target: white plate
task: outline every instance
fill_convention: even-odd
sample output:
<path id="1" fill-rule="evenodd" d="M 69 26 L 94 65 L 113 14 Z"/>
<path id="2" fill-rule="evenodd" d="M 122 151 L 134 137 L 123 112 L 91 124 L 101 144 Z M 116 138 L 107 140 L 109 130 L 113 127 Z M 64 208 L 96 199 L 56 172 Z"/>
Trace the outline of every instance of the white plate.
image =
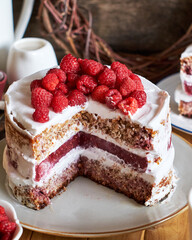
<path id="1" fill-rule="evenodd" d="M 23 226 L 29 229 L 41 232 L 57 235 L 79 237 L 90 237 L 107 236 L 115 234 L 141 230 L 153 226 L 174 216 L 183 210 L 187 207 L 187 199 L 189 191 L 192 185 L 192 173 L 191 175 L 192 163 L 191 159 L 192 151 L 191 146 L 174 134 L 173 137 L 173 142 L 176 150 L 175 165 L 176 170 L 180 179 L 178 180 L 176 190 L 173 194 L 170 201 L 166 200 L 162 203 L 156 205 L 152 207 L 146 207 L 138 204 L 134 201 L 121 194 L 93 182 L 85 178 L 81 177 L 78 178 L 68 186 L 67 191 L 52 200 L 52 204 L 44 209 L 37 211 L 28 208 L 19 204 L 7 191 L 5 180 L 6 179 L 4 170 L 0 166 L 0 198 L 9 201 L 14 207 L 17 212 L 19 220 Z M 2 161 L 2 155 L 5 144 L 5 140 L 0 142 L 0 161 Z"/>
<path id="2" fill-rule="evenodd" d="M 179 73 L 177 73 L 172 75 L 171 75 L 161 80 L 157 85 L 160 88 L 167 91 L 170 94 L 171 98 L 170 102 L 171 110 L 171 118 L 172 126 L 178 129 L 187 133 L 192 134 L 192 119 L 190 118 L 185 117 L 179 114 L 178 108 L 178 104 L 175 102 L 174 98 L 174 94 L 175 90 L 180 83 L 181 82 L 180 78 Z"/>

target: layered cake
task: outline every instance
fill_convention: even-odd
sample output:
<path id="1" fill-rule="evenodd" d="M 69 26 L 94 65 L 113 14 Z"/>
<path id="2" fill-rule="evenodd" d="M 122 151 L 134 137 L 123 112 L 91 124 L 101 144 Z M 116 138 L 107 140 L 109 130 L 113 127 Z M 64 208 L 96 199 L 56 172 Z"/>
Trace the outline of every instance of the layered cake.
<path id="1" fill-rule="evenodd" d="M 178 104 L 178 109 L 181 115 L 183 115 L 187 117 L 192 117 L 192 45 L 186 48 L 186 49 L 182 54 L 180 60 L 180 73 L 181 85 L 180 83 L 175 91 L 175 100 Z"/>
<path id="2" fill-rule="evenodd" d="M 123 194 L 146 206 L 151 206 L 167 197 L 174 187 L 174 171 L 173 167 L 174 149 L 171 140 L 171 127 L 169 111 L 169 104 L 170 98 L 167 92 L 161 90 L 143 77 L 139 77 L 126 68 L 126 66 L 118 62 L 114 62 L 109 68 L 95 61 L 78 59 L 69 54 L 62 59 L 60 67 L 45 71 L 39 72 L 13 83 L 9 88 L 5 96 L 5 114 L 6 120 L 5 124 L 7 145 L 4 152 L 3 165 L 7 174 L 9 185 L 14 195 L 20 202 L 28 207 L 39 210 L 50 204 L 50 200 L 60 192 L 66 190 L 66 186 L 78 176 L 83 176 Z"/>

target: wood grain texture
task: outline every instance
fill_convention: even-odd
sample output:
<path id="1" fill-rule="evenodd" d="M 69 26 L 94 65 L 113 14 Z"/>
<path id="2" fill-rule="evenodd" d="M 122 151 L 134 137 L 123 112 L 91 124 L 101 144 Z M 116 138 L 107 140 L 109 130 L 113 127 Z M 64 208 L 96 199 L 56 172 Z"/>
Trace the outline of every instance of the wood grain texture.
<path id="1" fill-rule="evenodd" d="M 188 215 L 188 211 L 183 211 L 185 212 L 181 213 L 170 220 L 167 221 L 157 226 L 146 230 L 144 239 L 147 240 L 154 240 L 152 239 L 159 240 L 189 240 L 189 234 Z"/>
<path id="2" fill-rule="evenodd" d="M 182 132 L 174 128 L 173 127 L 173 132 L 177 134 L 178 135 L 179 135 L 190 143 L 192 143 L 192 135 Z"/>
<path id="3" fill-rule="evenodd" d="M 21 240 L 31 240 L 31 239 L 33 232 L 27 229 L 23 229 L 23 233 L 20 239 Z"/>
<path id="4" fill-rule="evenodd" d="M 99 240 L 144 240 L 145 232 L 145 230 L 141 231 L 135 232 L 132 233 L 126 234 L 117 235 L 109 237 L 103 237 L 99 238 L 100 239 Z M 87 240 L 98 240 L 98 239 L 98 238 L 87 238 Z"/>
<path id="5" fill-rule="evenodd" d="M 87 238 L 76 238 L 64 237 L 49 235 L 36 232 L 33 232 L 32 236 L 30 240 L 54 240 L 52 239 L 57 240 L 87 240 Z"/>

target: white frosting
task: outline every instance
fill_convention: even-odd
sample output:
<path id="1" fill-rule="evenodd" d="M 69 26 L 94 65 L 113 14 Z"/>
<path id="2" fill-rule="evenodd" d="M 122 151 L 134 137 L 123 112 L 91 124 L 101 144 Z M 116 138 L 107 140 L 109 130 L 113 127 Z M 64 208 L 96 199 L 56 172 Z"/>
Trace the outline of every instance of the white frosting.
<path id="1" fill-rule="evenodd" d="M 133 115 L 130 114 L 129 116 L 131 120 L 132 121 L 148 128 L 150 128 L 154 130 L 159 130 L 160 124 L 161 121 L 166 118 L 168 111 L 170 98 L 166 91 L 162 91 L 156 86 L 144 78 L 140 77 L 142 81 L 145 91 L 147 95 L 147 101 L 145 105 L 141 108 L 137 110 L 137 112 Z M 99 115 L 100 117 L 104 119 L 106 118 L 111 119 L 116 118 L 119 116 L 123 119 L 128 117 L 120 112 L 120 110 L 115 110 L 115 111 L 108 108 L 105 104 L 99 103 L 91 99 L 89 101 L 88 107 L 86 110 L 91 113 L 95 113 Z"/>
<path id="2" fill-rule="evenodd" d="M 20 174 L 9 162 L 6 154 L 7 148 L 5 148 L 3 156 L 3 166 L 8 176 L 8 179 L 16 186 L 26 186 L 28 185 L 33 187 L 38 186 L 43 186 L 44 183 L 49 181 L 50 178 L 55 174 L 59 174 L 64 170 L 72 163 L 76 162 L 79 158 L 80 155 L 82 151 L 82 148 L 78 147 L 74 149 L 73 149 L 68 153 L 67 153 L 65 157 L 61 158 L 59 162 L 53 167 L 48 175 L 44 178 L 37 182 L 36 180 L 35 182 L 35 178 L 31 178 L 27 179 Z"/>
<path id="3" fill-rule="evenodd" d="M 121 172 L 124 173 L 133 173 L 133 175 L 137 175 L 147 181 L 151 183 L 159 184 L 163 177 L 167 177 L 171 169 L 172 171 L 173 165 L 174 153 L 174 149 L 175 148 L 171 147 L 167 154 L 167 158 L 158 165 L 152 164 L 148 167 L 146 172 L 142 173 L 138 173 L 138 172 L 133 170 L 132 167 L 127 164 L 122 164 L 123 161 L 121 159 L 114 155 L 101 149 L 91 147 L 83 151 L 82 155 L 85 156 L 90 159 L 97 160 L 105 160 L 101 163 L 105 166 L 113 166 L 118 165 L 119 168 L 121 168 Z"/>
<path id="4" fill-rule="evenodd" d="M 182 84 L 184 90 L 184 84 L 185 80 L 188 84 L 192 84 L 192 75 L 187 74 L 181 70 L 180 71 L 180 77 Z"/>
<path id="5" fill-rule="evenodd" d="M 17 170 L 22 176 L 26 178 L 30 178 L 35 179 L 36 171 L 35 169 L 37 162 L 34 157 L 31 157 L 26 154 L 26 152 L 20 152 L 20 149 L 15 148 L 15 146 L 11 144 L 10 145 L 10 146 L 13 150 L 14 154 L 11 156 L 11 160 L 16 162 L 17 164 Z M 82 126 L 81 124 L 78 126 L 74 124 L 70 129 L 65 135 L 61 140 L 57 140 L 55 144 L 52 144 L 53 147 L 50 149 L 48 150 L 51 150 L 49 154 L 48 151 L 46 156 L 45 154 L 45 158 L 38 161 L 38 165 L 39 164 L 47 158 L 48 156 L 49 155 L 54 152 L 62 145 L 73 136 L 77 133 L 77 128 L 79 132 L 79 129 L 80 131 Z"/>
<path id="6" fill-rule="evenodd" d="M 186 58 L 192 56 L 192 44 L 190 45 L 189 45 L 181 55 L 181 59 Z"/>
<path id="7" fill-rule="evenodd" d="M 86 156 L 90 159 L 102 161 L 103 166 L 111 166 L 116 165 L 120 168 L 122 173 L 131 173 L 137 176 L 141 177 L 152 184 L 154 183 L 157 184 L 161 181 L 163 177 L 167 177 L 169 172 L 173 169 L 174 149 L 172 146 L 167 153 L 167 157 L 158 165 L 151 164 L 145 173 L 139 173 L 133 170 L 132 167 L 126 164 L 122 164 L 123 162 L 121 159 L 114 155 L 101 149 L 91 147 L 87 149 L 82 149 L 81 147 L 77 147 L 77 148 L 70 151 L 65 157 L 61 158 L 59 162 L 51 169 L 50 174 L 43 178 L 38 182 L 35 181 L 35 179 L 27 179 L 20 175 L 18 172 L 9 162 L 6 155 L 6 148 L 4 152 L 3 162 L 3 166 L 7 173 L 8 177 L 12 183 L 17 186 L 23 186 L 28 185 L 33 187 L 38 186 L 42 186 L 49 181 L 50 178 L 55 174 L 59 175 L 62 171 L 66 169 L 70 164 L 78 160 L 80 155 Z"/>
<path id="8" fill-rule="evenodd" d="M 177 180 L 175 175 L 174 170 L 172 170 L 173 172 L 173 177 L 171 183 L 168 185 L 160 187 L 159 186 L 155 186 L 152 190 L 152 194 L 151 198 L 147 201 L 145 203 L 146 206 L 152 206 L 156 203 L 163 199 L 163 198 L 168 197 L 165 199 L 167 200 L 160 203 L 165 203 L 169 201 L 170 201 L 171 197 L 173 194 L 176 188 L 176 184 Z M 170 194 L 169 195 L 169 196 L 166 195 Z"/>
<path id="9" fill-rule="evenodd" d="M 128 118 L 130 117 L 132 121 L 141 125 L 141 126 L 145 126 L 154 130 L 159 130 L 160 122 L 165 119 L 169 106 L 169 96 L 166 91 L 161 91 L 158 87 L 142 77 L 141 78 L 145 91 L 147 95 L 147 101 L 145 105 L 141 108 L 133 115 L 127 116 L 121 113 L 120 110 L 111 110 L 105 105 L 97 102 L 90 99 L 84 106 L 67 107 L 63 112 L 59 114 L 53 112 L 50 108 L 50 120 L 45 123 L 41 123 L 33 121 L 32 116 L 34 109 L 31 104 L 31 98 L 30 85 L 31 81 L 35 79 L 42 78 L 46 73 L 46 71 L 41 71 L 18 81 L 14 82 L 9 88 L 6 94 L 5 93 L 6 109 L 9 117 L 12 122 L 18 130 L 23 132 L 29 136 L 33 137 L 37 135 L 47 128 L 58 123 L 64 122 L 69 119 L 82 109 L 87 109 L 87 111 L 91 113 L 93 112 L 98 114 L 103 118 L 113 118 L 119 116 L 123 118 Z M 20 129 L 17 125 L 13 120 L 14 117 L 27 129 L 25 130 Z"/>
<path id="10" fill-rule="evenodd" d="M 184 72 L 183 71 L 182 67 L 180 70 L 180 77 L 182 85 L 182 88 L 186 95 L 189 95 L 185 90 L 184 82 L 187 82 L 187 84 L 192 85 L 192 75 L 188 74 Z M 192 44 L 190 45 L 189 45 L 183 53 L 182 52 L 181 59 L 187 58 L 192 56 Z"/>
<path id="11" fill-rule="evenodd" d="M 113 143 L 129 152 L 137 155 L 141 157 L 146 158 L 148 162 L 148 166 L 147 167 L 146 172 L 149 173 L 154 169 L 159 167 L 159 161 L 155 161 L 160 157 L 161 158 L 160 162 L 165 162 L 167 159 L 167 151 L 164 150 L 167 149 L 167 141 L 163 141 L 163 143 L 159 144 L 158 143 L 160 149 L 161 146 L 161 151 L 162 152 L 158 153 L 154 150 L 150 151 L 142 149 L 134 148 L 128 145 L 124 142 L 119 142 L 108 135 L 106 134 L 101 133 L 103 132 L 96 130 L 98 131 L 91 132 L 91 134 L 96 136 L 109 142 Z M 11 159 L 13 162 L 15 158 L 17 162 L 17 170 L 20 175 L 25 178 L 30 178 L 35 179 L 36 171 L 36 167 L 37 161 L 33 158 L 28 158 L 26 154 L 21 154 L 17 149 L 13 148 L 17 155 L 16 157 L 12 156 L 11 155 Z M 53 152 L 57 149 L 71 137 L 76 133 L 73 131 L 69 131 L 67 135 L 60 141 L 58 141 L 53 150 Z M 37 163 L 40 164 L 44 159 L 43 159 Z M 86 150 L 82 149 L 82 153 Z M 169 140 L 171 139 L 166 139 Z"/>
<path id="12" fill-rule="evenodd" d="M 69 106 L 60 113 L 56 113 L 50 109 L 49 118 L 51 119 L 47 122 L 43 123 L 35 122 L 32 117 L 34 110 L 31 104 L 31 96 L 30 85 L 31 81 L 35 79 L 41 78 L 47 74 L 45 70 L 34 74 L 19 81 L 14 82 L 9 88 L 6 94 L 5 93 L 6 108 L 11 121 L 18 130 L 23 132 L 27 134 L 28 136 L 33 137 L 39 134 L 44 130 L 55 124 L 62 123 L 71 118 L 85 107 L 86 107 L 87 103 L 83 106 L 77 106 L 73 107 Z M 21 130 L 13 120 L 14 117 L 23 125 L 26 130 Z"/>
<path id="13" fill-rule="evenodd" d="M 182 87 L 181 84 L 179 84 L 174 93 L 174 97 L 175 101 L 179 104 L 181 100 L 187 102 L 191 102 L 192 100 L 192 95 L 189 95 L 184 92 Z"/>

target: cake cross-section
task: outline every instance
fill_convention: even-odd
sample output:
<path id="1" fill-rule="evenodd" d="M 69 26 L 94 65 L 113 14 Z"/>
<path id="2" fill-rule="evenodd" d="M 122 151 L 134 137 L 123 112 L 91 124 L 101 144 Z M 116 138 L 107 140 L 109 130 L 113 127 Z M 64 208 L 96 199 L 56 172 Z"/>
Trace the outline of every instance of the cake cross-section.
<path id="1" fill-rule="evenodd" d="M 39 72 L 13 83 L 9 88 L 5 96 L 5 114 L 6 148 L 4 152 L 3 165 L 6 171 L 10 187 L 14 195 L 20 202 L 28 207 L 39 210 L 50 204 L 51 199 L 60 192 L 66 190 L 66 186 L 78 176 L 83 176 L 123 194 L 146 206 L 151 206 L 167 197 L 174 187 L 174 171 L 173 167 L 174 149 L 171 140 L 171 127 L 169 109 L 170 98 L 167 92 L 163 91 L 146 79 L 136 75 L 124 65 L 116 61 L 110 66 L 105 66 L 93 60 L 77 59 L 69 54 L 63 58 L 59 67 Z"/>

